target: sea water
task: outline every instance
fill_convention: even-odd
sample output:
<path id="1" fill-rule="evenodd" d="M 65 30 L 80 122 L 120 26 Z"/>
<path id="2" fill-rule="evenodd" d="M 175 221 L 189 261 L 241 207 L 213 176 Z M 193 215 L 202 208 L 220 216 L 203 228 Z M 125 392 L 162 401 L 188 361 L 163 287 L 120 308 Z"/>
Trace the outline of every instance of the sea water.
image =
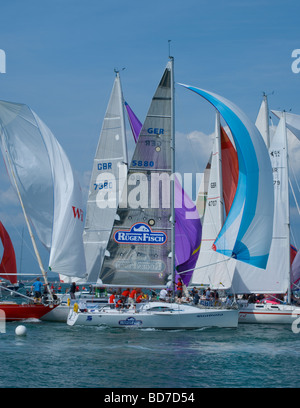
<path id="1" fill-rule="evenodd" d="M 300 334 L 295 333 L 289 325 L 254 325 L 240 324 L 237 329 L 206 328 L 195 330 L 156 330 L 129 328 L 115 329 L 100 327 L 71 327 L 63 323 L 32 321 L 21 322 L 27 329 L 26 336 L 17 336 L 14 331 L 20 323 L 6 323 L 6 333 L 0 333 L 1 366 L 0 375 L 0 388 L 7 388 L 44 388 L 50 387 L 59 388 L 125 388 L 136 389 L 141 388 L 162 389 L 203 388 L 256 387 L 260 388 L 285 387 L 300 387 Z"/>

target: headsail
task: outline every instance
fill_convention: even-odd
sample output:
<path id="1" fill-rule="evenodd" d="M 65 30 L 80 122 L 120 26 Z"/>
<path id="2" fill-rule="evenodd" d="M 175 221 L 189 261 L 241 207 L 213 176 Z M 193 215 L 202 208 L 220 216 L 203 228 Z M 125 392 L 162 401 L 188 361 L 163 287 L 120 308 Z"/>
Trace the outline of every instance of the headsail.
<path id="1" fill-rule="evenodd" d="M 104 284 L 115 286 L 125 286 L 162 287 L 166 285 L 168 278 L 172 273 L 172 229 L 170 193 L 170 179 L 172 172 L 171 141 L 173 101 L 171 63 L 168 63 L 153 98 L 145 121 L 139 136 L 127 176 L 127 187 L 123 192 L 107 248 L 108 253 L 105 257 L 100 276 Z M 159 180 L 164 181 L 162 188 Z"/>
<path id="2" fill-rule="evenodd" d="M 119 73 L 117 72 L 105 115 L 97 148 L 94 160 L 87 205 L 87 211 L 83 237 L 85 253 L 87 265 L 87 281 L 92 282 L 96 282 L 99 276 L 104 258 L 107 245 L 115 218 L 120 196 L 127 176 L 127 150 L 122 91 Z"/>
<path id="3" fill-rule="evenodd" d="M 11 181 L 15 178 L 27 215 L 30 219 L 40 240 L 50 252 L 49 267 L 52 271 L 63 275 L 81 277 L 85 276 L 85 265 L 82 238 L 83 225 L 82 196 L 79 184 L 75 177 L 68 159 L 62 148 L 49 129 L 27 105 L 0 101 L 0 121 L 1 149 Z M 14 172 L 13 176 L 10 169 Z"/>
<path id="4" fill-rule="evenodd" d="M 0 267 L 0 277 L 9 280 L 13 284 L 17 284 L 17 270 L 15 253 L 14 248 L 9 235 L 1 222 L 0 223 L 0 238 L 2 242 L 3 246 L 3 253 L 1 262 Z"/>
<path id="5" fill-rule="evenodd" d="M 270 145 L 270 137 L 269 116 L 269 112 L 267 96 L 265 93 L 263 96 L 263 100 L 260 107 L 255 124 L 258 129 L 260 132 L 264 140 L 267 147 L 268 149 Z"/>

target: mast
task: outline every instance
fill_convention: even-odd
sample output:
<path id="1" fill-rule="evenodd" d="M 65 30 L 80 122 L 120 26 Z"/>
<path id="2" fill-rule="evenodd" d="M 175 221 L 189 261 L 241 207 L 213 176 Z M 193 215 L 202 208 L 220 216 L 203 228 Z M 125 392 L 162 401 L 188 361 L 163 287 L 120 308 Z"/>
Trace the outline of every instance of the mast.
<path id="1" fill-rule="evenodd" d="M 216 114 L 215 135 L 216 148 L 217 160 L 217 179 L 219 186 L 219 201 L 218 210 L 219 214 L 218 214 L 221 226 L 223 225 L 224 221 L 224 203 L 223 192 L 222 171 L 222 160 L 221 139 L 221 129 L 220 118 L 220 114 L 216 109 Z M 218 230 L 217 233 L 219 232 Z"/>
<path id="2" fill-rule="evenodd" d="M 17 192 L 18 197 L 22 208 L 25 220 L 29 233 L 32 243 L 33 247 L 39 266 L 49 293 L 51 300 L 54 301 L 53 296 L 50 289 L 49 284 L 46 273 L 44 269 L 38 249 L 36 243 L 27 215 L 23 202 L 17 183 L 15 174 L 10 159 L 10 158 L 6 148 L 5 150 L 6 154 L 8 160 L 9 166 Z"/>
<path id="3" fill-rule="evenodd" d="M 288 193 L 286 197 L 287 203 L 287 207 L 286 205 L 287 212 L 286 216 L 287 224 L 286 228 L 287 238 L 287 250 L 286 265 L 286 269 L 288 273 L 288 282 L 287 299 L 287 303 L 291 305 L 291 275 L 290 254 L 290 222 L 289 199 L 289 195 Z M 286 118 L 285 111 L 283 111 L 284 131 L 284 146 L 286 158 L 286 170 L 285 175 L 286 179 L 285 182 L 288 189 L 289 182 L 288 151 L 287 133 L 286 124 Z"/>
<path id="4" fill-rule="evenodd" d="M 270 146 L 270 138 L 269 121 L 269 110 L 268 105 L 267 94 L 265 93 L 263 93 L 263 99 L 265 106 L 264 115 L 265 113 L 265 127 L 266 125 L 265 131 L 266 135 L 265 133 L 264 138 L 268 149 Z"/>
<path id="5" fill-rule="evenodd" d="M 175 293 L 175 210 L 174 206 L 175 202 L 175 110 L 174 87 L 174 57 L 169 56 L 171 64 L 171 101 L 172 99 L 171 108 L 171 172 L 172 176 L 171 185 L 171 208 L 172 230 L 171 229 L 172 244 L 171 248 L 172 254 L 172 261 L 171 265 L 172 269 L 172 295 L 174 299 Z"/>

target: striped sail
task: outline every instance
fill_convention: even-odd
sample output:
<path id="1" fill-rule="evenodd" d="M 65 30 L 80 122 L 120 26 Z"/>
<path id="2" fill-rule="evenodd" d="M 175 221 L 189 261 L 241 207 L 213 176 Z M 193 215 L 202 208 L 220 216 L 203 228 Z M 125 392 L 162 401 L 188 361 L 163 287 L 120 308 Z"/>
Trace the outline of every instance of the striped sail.
<path id="1" fill-rule="evenodd" d="M 273 197 L 272 169 L 265 144 L 259 132 L 242 111 L 229 101 L 222 97 L 197 88 L 185 85 L 189 89 L 197 93 L 209 101 L 220 113 L 226 121 L 235 142 L 239 165 L 239 176 L 237 188 L 234 200 L 229 213 L 219 234 L 214 244 L 215 252 L 225 256 L 228 260 L 232 259 L 236 261 L 229 263 L 233 265 L 238 262 L 261 268 L 266 268 L 272 237 L 273 211 L 274 206 Z M 235 269 L 231 266 L 230 270 L 232 274 Z"/>
<path id="2" fill-rule="evenodd" d="M 84 247 L 87 266 L 87 282 L 97 282 L 101 269 L 104 258 L 107 245 L 114 222 L 119 201 L 119 197 L 126 180 L 127 170 L 127 150 L 122 92 L 119 73 L 117 72 L 108 104 L 94 160 L 87 204 L 87 211 L 83 237 Z"/>
<path id="3" fill-rule="evenodd" d="M 172 173 L 172 154 L 171 149 L 172 133 L 172 65 L 168 63 L 153 98 L 146 118 L 139 136 L 128 172 L 126 188 L 124 189 L 108 244 L 107 251 L 102 267 L 100 277 L 104 284 L 114 286 L 128 286 L 161 287 L 165 286 L 172 271 L 172 223 L 170 177 Z"/>

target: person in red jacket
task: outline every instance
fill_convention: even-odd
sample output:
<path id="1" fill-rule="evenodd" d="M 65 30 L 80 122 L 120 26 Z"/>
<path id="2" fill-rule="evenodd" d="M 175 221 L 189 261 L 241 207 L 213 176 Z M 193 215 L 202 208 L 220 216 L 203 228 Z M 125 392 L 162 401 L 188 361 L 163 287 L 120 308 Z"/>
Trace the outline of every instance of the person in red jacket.
<path id="1" fill-rule="evenodd" d="M 130 293 L 128 299 L 128 304 L 133 305 L 135 303 L 137 295 L 137 291 L 135 287 Z"/>
<path id="2" fill-rule="evenodd" d="M 141 303 L 142 300 L 144 295 L 143 292 L 140 292 L 137 297 L 135 302 L 137 303 Z"/>
<path id="3" fill-rule="evenodd" d="M 177 289 L 176 294 L 179 301 L 181 301 L 182 296 L 183 292 L 183 284 L 181 278 L 178 278 L 178 280 L 177 285 L 176 283 Z"/>
<path id="4" fill-rule="evenodd" d="M 109 300 L 109 302 L 108 302 L 111 306 L 112 309 L 114 304 L 115 304 L 116 300 L 116 291 L 115 291 L 110 295 Z"/>

